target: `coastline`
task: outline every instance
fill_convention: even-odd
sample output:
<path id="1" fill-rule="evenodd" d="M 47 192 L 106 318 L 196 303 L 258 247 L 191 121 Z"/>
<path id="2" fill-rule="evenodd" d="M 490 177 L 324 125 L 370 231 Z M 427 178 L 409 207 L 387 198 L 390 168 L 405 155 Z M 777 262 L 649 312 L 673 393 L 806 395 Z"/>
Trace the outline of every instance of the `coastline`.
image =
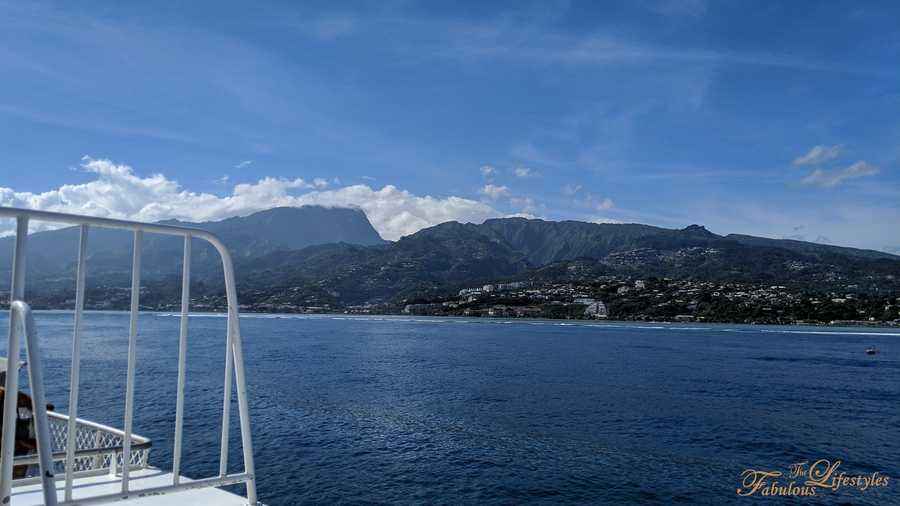
<path id="1" fill-rule="evenodd" d="M 756 328 L 790 329 L 795 328 L 828 329 L 838 330 L 843 329 L 858 331 L 862 329 L 892 331 L 900 330 L 900 325 L 882 324 L 867 324 L 851 325 L 844 323 L 816 323 L 810 322 L 783 324 L 775 323 L 755 323 L 720 321 L 696 321 L 692 322 L 657 320 L 609 319 L 576 319 L 554 318 L 470 316 L 446 315 L 413 315 L 393 313 L 355 313 L 333 312 L 304 313 L 298 312 L 257 312 L 243 310 L 239 316 L 243 319 L 266 318 L 275 319 L 353 319 L 362 321 L 376 319 L 385 320 L 434 321 L 453 321 L 477 323 L 504 323 L 545 324 L 563 326 L 625 326 L 641 328 L 643 326 L 661 326 L 680 329 L 703 328 L 719 328 L 723 326 L 738 326 Z M 188 316 L 198 318 L 226 318 L 228 314 L 223 311 L 191 311 Z M 147 308 L 141 308 L 140 314 L 167 317 L 180 317 L 180 312 Z M 129 315 L 129 310 L 109 309 L 85 309 L 84 314 Z M 34 310 L 38 314 L 66 314 L 73 313 L 74 309 L 60 308 L 44 308 Z M 870 332 L 874 334 L 886 334 L 883 332 Z"/>

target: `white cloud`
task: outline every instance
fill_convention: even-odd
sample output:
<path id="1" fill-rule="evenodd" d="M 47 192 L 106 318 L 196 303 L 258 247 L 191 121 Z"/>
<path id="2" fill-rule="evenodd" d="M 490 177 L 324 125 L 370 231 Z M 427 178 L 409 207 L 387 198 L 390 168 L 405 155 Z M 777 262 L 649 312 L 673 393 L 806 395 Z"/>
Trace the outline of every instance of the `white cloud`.
<path id="1" fill-rule="evenodd" d="M 253 160 L 244 160 L 235 165 L 234 164 L 234 168 L 239 169 L 245 168 L 253 164 Z"/>
<path id="2" fill-rule="evenodd" d="M 318 189 L 323 189 L 329 186 L 329 182 L 326 179 L 322 178 L 315 178 L 313 181 L 313 186 Z"/>
<path id="3" fill-rule="evenodd" d="M 418 196 L 389 184 L 378 191 L 364 185 L 355 185 L 329 191 L 313 191 L 292 199 L 290 205 L 319 205 L 335 207 L 358 207 L 364 211 L 375 228 L 385 239 L 394 240 L 427 227 L 448 221 L 471 222 L 479 223 L 488 218 L 503 216 L 499 212 L 484 203 L 453 196 L 447 197 Z"/>
<path id="4" fill-rule="evenodd" d="M 826 188 L 837 186 L 847 180 L 857 178 L 875 175 L 881 171 L 878 168 L 869 164 L 864 161 L 859 161 L 843 169 L 830 170 L 816 169 L 805 177 L 803 178 L 802 183 L 806 185 L 815 186 Z"/>
<path id="5" fill-rule="evenodd" d="M 509 196 L 510 192 L 509 188 L 505 186 L 500 186 L 492 184 L 487 184 L 478 191 L 483 195 L 484 195 L 492 200 L 496 200 L 502 197 Z"/>
<path id="6" fill-rule="evenodd" d="M 606 217 L 594 217 L 590 219 L 590 222 L 597 224 L 620 224 L 624 222 L 618 220 Z"/>
<path id="7" fill-rule="evenodd" d="M 96 160 L 85 157 L 82 162 L 81 169 L 96 175 L 96 179 L 83 184 L 68 184 L 42 193 L 22 192 L 0 186 L 0 205 L 151 222 L 173 218 L 188 221 L 209 221 L 244 215 L 278 206 L 319 205 L 333 207 L 353 207 L 362 209 L 378 232 L 386 239 L 394 240 L 417 231 L 447 221 L 478 222 L 503 215 L 483 202 L 451 196 L 447 197 L 418 196 L 389 184 L 378 190 L 362 184 L 327 190 L 318 189 L 316 180 L 311 184 L 300 178 L 288 179 L 265 177 L 256 182 L 235 185 L 231 194 L 223 197 L 207 193 L 192 192 L 179 186 L 177 182 L 159 174 L 143 177 L 135 175 L 131 167 L 106 160 Z M 12 222 L 0 220 L 0 235 L 9 235 L 13 229 Z"/>
<path id="8" fill-rule="evenodd" d="M 214 182 L 218 185 L 224 185 L 228 184 L 230 180 L 230 176 L 226 174 L 221 177 L 216 179 Z"/>
<path id="9" fill-rule="evenodd" d="M 578 184 L 568 184 L 563 186 L 561 190 L 563 194 L 568 195 L 574 195 L 582 189 L 582 185 Z"/>
<path id="10" fill-rule="evenodd" d="M 496 171 L 496 169 L 492 166 L 488 165 L 484 165 L 479 168 L 479 169 L 483 176 L 485 177 L 489 177 L 493 175 Z"/>
<path id="11" fill-rule="evenodd" d="M 513 172 L 516 177 L 524 178 L 534 175 L 533 171 L 529 168 L 523 167 L 516 167 Z"/>
<path id="12" fill-rule="evenodd" d="M 605 198 L 598 202 L 595 207 L 599 210 L 608 210 L 614 207 L 614 202 L 609 198 Z"/>
<path id="13" fill-rule="evenodd" d="M 520 213 L 515 213 L 509 214 L 504 217 L 509 218 L 523 218 L 531 220 L 532 219 L 540 219 L 539 216 L 526 212 L 518 212 Z"/>
<path id="14" fill-rule="evenodd" d="M 797 158 L 793 161 L 793 166 L 818 165 L 837 159 L 844 152 L 844 146 L 840 144 L 831 146 L 821 145 L 815 146 L 807 153 Z"/>

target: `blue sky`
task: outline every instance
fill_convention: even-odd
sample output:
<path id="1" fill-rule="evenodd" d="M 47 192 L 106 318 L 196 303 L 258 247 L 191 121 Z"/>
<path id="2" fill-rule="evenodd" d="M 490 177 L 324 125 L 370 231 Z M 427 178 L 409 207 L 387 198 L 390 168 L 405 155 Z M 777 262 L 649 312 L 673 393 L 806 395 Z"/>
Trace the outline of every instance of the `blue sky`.
<path id="1" fill-rule="evenodd" d="M 170 2 L 0 2 L 0 203 L 147 219 L 217 219 L 274 204 L 356 205 L 364 208 L 381 234 L 392 239 L 446 219 L 466 221 L 516 214 L 546 218 L 650 223 L 670 228 L 703 223 L 714 232 L 789 237 L 900 252 L 900 4 L 893 2 L 773 2 L 705 1 L 557 2 L 273 2 L 269 3 Z"/>

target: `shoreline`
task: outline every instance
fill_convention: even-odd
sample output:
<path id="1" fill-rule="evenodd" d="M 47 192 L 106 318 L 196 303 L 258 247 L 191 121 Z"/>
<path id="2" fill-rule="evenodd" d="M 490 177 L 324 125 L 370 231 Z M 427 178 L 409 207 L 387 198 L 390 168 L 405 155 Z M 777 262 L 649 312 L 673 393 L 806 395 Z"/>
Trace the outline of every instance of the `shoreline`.
<path id="1" fill-rule="evenodd" d="M 900 329 L 900 325 L 881 324 L 816 323 L 812 322 L 794 323 L 755 323 L 727 321 L 682 321 L 615 319 L 610 318 L 596 319 L 576 319 L 554 318 L 468 316 L 452 315 L 414 315 L 390 313 L 333 313 L 267 312 L 245 311 L 240 313 L 241 318 L 257 318 L 262 317 L 276 319 L 328 318 L 349 319 L 362 319 L 371 318 L 409 320 L 424 319 L 469 321 L 474 322 L 501 322 L 516 323 L 545 322 L 561 325 L 588 325 L 601 326 L 605 323 L 613 324 L 664 325 L 679 328 L 702 326 L 740 325 L 750 327 L 766 327 L 789 328 L 851 329 L 894 330 Z M 191 311 L 189 317 L 224 318 L 228 315 L 226 311 Z M 174 310 L 140 309 L 140 313 L 162 316 L 180 317 L 180 311 Z M 129 310 L 99 309 L 84 309 L 85 314 L 129 315 Z M 74 313 L 74 309 L 35 309 L 34 313 Z"/>

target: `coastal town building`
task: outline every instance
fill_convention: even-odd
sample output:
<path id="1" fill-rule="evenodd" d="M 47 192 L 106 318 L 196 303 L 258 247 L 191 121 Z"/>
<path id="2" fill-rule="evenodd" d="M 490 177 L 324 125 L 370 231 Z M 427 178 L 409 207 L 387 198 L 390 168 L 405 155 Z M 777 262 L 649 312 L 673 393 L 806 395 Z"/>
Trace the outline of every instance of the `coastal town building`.
<path id="1" fill-rule="evenodd" d="M 606 319 L 608 316 L 608 310 L 605 304 L 601 301 L 594 301 L 587 306 L 584 311 L 584 316 L 591 318 Z"/>

